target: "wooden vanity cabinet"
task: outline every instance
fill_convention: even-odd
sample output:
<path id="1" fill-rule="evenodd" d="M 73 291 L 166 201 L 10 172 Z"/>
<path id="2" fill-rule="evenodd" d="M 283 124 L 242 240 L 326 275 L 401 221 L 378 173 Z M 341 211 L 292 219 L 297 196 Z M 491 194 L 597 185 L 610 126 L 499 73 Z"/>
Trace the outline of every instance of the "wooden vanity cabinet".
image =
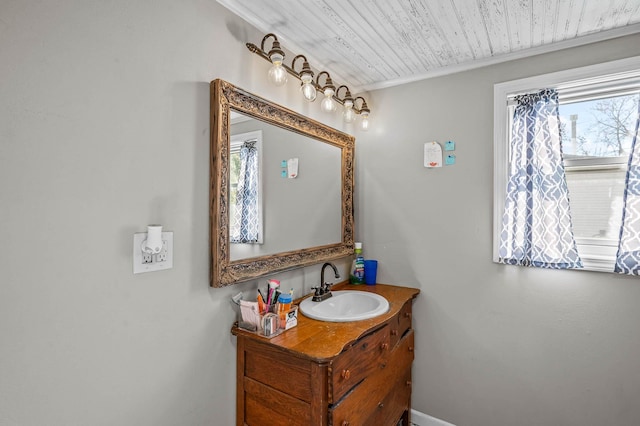
<path id="1" fill-rule="evenodd" d="M 232 331 L 237 337 L 237 375 L 236 424 L 254 426 L 264 425 L 337 426 L 383 425 L 395 426 L 402 419 L 402 425 L 409 425 L 411 401 L 411 367 L 414 356 L 414 333 L 411 327 L 412 301 L 420 290 L 409 288 L 378 284 L 374 286 L 341 285 L 336 290 L 359 290 L 379 293 L 390 301 L 390 309 L 387 314 L 368 320 L 344 323 L 330 323 L 313 320 L 299 314 L 297 326 L 272 339 L 267 339 L 234 327 Z"/>

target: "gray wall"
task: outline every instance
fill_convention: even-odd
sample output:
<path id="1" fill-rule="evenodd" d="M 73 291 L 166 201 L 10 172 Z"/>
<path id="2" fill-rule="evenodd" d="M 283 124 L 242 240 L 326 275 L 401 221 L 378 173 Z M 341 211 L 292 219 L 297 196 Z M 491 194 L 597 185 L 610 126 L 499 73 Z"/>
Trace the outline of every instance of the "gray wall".
<path id="1" fill-rule="evenodd" d="M 629 37 L 382 90 L 372 93 L 372 132 L 357 135 L 357 235 L 364 242 L 368 256 L 380 259 L 379 274 L 381 281 L 420 287 L 422 291 L 414 305 L 416 336 L 413 404 L 416 409 L 460 426 L 531 425 L 640 425 L 640 308 L 640 283 L 637 279 L 596 272 L 539 270 L 492 264 L 493 150 L 493 87 L 496 83 L 640 54 L 640 34 Z M 455 140 L 457 164 L 429 171 L 421 165 L 424 142 Z"/>
<path id="2" fill-rule="evenodd" d="M 228 333 L 235 316 L 228 298 L 240 290 L 254 296 L 255 281 L 223 289 L 208 289 L 208 227 L 209 81 L 219 77 L 349 133 L 341 123 L 300 100 L 298 85 L 290 83 L 286 92 L 266 85 L 267 63 L 246 51 L 245 41 L 259 42 L 263 36 L 211 0 L 111 2 L 79 0 L 54 3 L 4 0 L 0 7 L 0 339 L 0 425 L 176 425 L 233 424 L 235 419 L 235 339 Z M 357 136 L 357 238 L 363 240 L 367 256 L 380 259 L 380 279 L 423 289 L 416 303 L 417 357 L 415 363 L 414 408 L 460 425 L 623 425 L 640 423 L 640 342 L 637 280 L 597 273 L 544 271 L 502 267 L 491 263 L 492 83 L 640 53 L 639 36 L 371 93 L 373 130 Z M 165 272 L 132 275 L 132 233 L 144 231 L 147 223 L 161 223 L 174 232 L 174 268 Z M 426 170 L 419 164 L 424 141 L 455 139 L 459 164 L 439 170 Z M 299 293 L 318 283 L 319 265 L 278 275 Z M 344 275 L 348 261 L 339 262 Z"/>
<path id="3" fill-rule="evenodd" d="M 255 298 L 255 282 L 222 289 L 209 289 L 209 277 L 209 81 L 219 77 L 304 114 L 314 113 L 292 82 L 286 91 L 270 86 L 265 78 L 269 64 L 246 50 L 245 42 L 259 43 L 264 36 L 211 0 L 76 1 L 44 2 L 3 0 L 0 4 L 0 314 L 0 425 L 230 425 L 235 423 L 235 340 L 229 332 L 235 317 L 229 298 L 240 290 Z M 174 269 L 138 275 L 132 273 L 133 233 L 145 231 L 148 223 L 160 223 L 174 233 Z M 298 296 L 319 281 L 319 265 L 278 276 L 284 285 L 294 287 Z"/>

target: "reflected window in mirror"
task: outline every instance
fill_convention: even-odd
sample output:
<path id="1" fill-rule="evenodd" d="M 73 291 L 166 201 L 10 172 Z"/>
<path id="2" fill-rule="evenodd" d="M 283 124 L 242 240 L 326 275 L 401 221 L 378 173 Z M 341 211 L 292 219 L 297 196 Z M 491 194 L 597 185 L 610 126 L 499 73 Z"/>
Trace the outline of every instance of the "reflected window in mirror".
<path id="1" fill-rule="evenodd" d="M 230 186 L 229 190 L 230 208 L 230 242 L 237 244 L 263 244 L 262 183 L 262 131 L 253 131 L 232 136 L 230 142 Z"/>
<path id="2" fill-rule="evenodd" d="M 341 175 L 341 148 L 317 140 L 234 111 L 231 116 L 230 149 L 230 172 L 233 173 L 234 143 L 238 146 L 253 139 L 252 132 L 262 132 L 262 148 L 260 154 L 260 179 L 263 220 L 262 244 L 255 244 L 245 239 L 243 244 L 238 244 L 234 234 L 234 222 L 238 227 L 237 212 L 240 205 L 230 193 L 229 223 L 230 227 L 230 259 L 233 261 L 318 246 L 338 243 L 342 240 L 341 205 L 342 182 Z M 296 178 L 288 178 L 282 164 L 290 158 L 298 158 L 300 170 Z M 233 190 L 234 177 L 230 176 L 230 192 Z M 237 163 L 240 170 L 239 155 Z"/>

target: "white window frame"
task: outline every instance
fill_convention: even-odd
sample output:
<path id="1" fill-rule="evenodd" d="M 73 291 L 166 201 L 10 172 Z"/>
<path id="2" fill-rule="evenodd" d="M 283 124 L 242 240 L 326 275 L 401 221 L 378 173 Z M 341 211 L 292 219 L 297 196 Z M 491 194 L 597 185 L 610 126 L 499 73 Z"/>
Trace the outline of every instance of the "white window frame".
<path id="1" fill-rule="evenodd" d="M 618 74 L 622 77 L 629 74 L 634 75 L 640 71 L 640 55 L 620 60 L 531 77 L 507 82 L 499 83 L 494 85 L 494 171 L 493 236 L 493 262 L 499 262 L 499 246 L 507 183 L 509 142 L 508 98 L 518 93 L 527 93 L 545 88 L 556 88 L 566 93 L 579 93 L 586 101 L 585 94 L 580 92 L 584 82 L 597 83 L 599 77 Z M 593 250 L 581 255 L 585 270 L 612 272 L 617 246 L 612 251 L 610 245 L 603 244 L 593 246 Z"/>

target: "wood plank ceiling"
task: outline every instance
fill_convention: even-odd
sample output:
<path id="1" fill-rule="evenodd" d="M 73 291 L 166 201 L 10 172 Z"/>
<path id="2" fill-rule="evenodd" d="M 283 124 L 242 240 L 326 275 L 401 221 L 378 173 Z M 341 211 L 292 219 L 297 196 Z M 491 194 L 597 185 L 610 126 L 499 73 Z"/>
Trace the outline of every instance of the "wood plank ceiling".
<path id="1" fill-rule="evenodd" d="M 359 90 L 375 89 L 509 59 L 627 34 L 640 32 L 640 0 L 266 0 L 217 0 L 223 5 L 262 31 L 276 33 L 284 49 L 296 54 L 305 53 L 313 69 L 328 71 L 335 79 Z M 245 40 L 260 45 L 261 40 Z"/>

